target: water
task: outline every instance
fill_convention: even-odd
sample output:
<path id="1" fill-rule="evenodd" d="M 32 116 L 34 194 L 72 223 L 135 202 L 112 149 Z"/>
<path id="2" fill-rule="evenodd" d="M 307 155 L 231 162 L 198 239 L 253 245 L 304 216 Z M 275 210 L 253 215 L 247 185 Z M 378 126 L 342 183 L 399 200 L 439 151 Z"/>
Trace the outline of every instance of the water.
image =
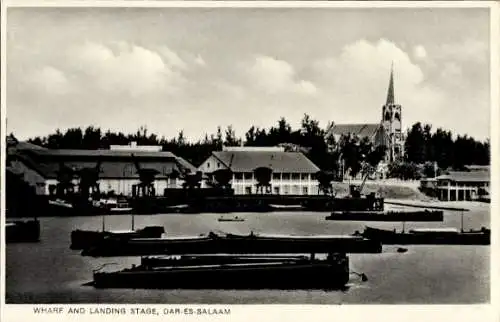
<path id="1" fill-rule="evenodd" d="M 6 303 L 106 303 L 179 304 L 183 303 L 262 304 L 470 304 L 489 302 L 490 290 L 490 246 L 408 246 L 408 253 L 396 253 L 397 246 L 385 246 L 383 254 L 350 254 L 351 271 L 366 273 L 368 281 L 363 283 L 357 275 L 352 275 L 348 291 L 279 291 L 267 290 L 247 291 L 215 290 L 144 290 L 110 289 L 99 290 L 82 285 L 92 280 L 92 270 L 105 263 L 117 263 L 116 269 L 140 263 L 140 258 L 97 258 L 81 257 L 78 251 L 69 250 L 70 232 L 75 229 L 101 230 L 103 217 L 41 218 L 42 242 L 35 244 L 6 244 Z M 337 222 L 324 220 L 326 213 L 239 213 L 239 217 L 245 217 L 246 222 L 217 222 L 218 214 L 183 215 L 173 214 L 142 216 L 135 216 L 136 229 L 147 225 L 163 225 L 169 235 L 176 236 L 206 233 L 211 230 L 246 234 L 250 232 L 304 234 L 349 234 L 364 227 L 365 222 Z M 474 210 L 464 214 L 464 229 L 488 227 L 490 218 L 488 205 L 474 205 Z M 460 227 L 460 213 L 446 211 L 443 223 L 406 223 L 405 230 L 417 227 Z M 106 229 L 130 229 L 131 216 L 106 216 Z M 403 224 L 374 222 L 367 225 L 375 227 L 401 230 Z"/>

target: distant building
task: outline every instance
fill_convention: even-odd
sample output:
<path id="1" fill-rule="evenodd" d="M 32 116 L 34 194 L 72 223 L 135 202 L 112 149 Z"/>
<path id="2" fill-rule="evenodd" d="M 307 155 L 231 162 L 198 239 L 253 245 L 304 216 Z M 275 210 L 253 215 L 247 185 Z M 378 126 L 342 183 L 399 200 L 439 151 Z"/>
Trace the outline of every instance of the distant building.
<path id="1" fill-rule="evenodd" d="M 393 70 L 391 66 L 391 71 L 387 96 L 386 102 L 382 107 L 381 121 L 377 123 L 361 124 L 333 124 L 327 129 L 326 136 L 333 135 L 337 142 L 342 135 L 355 135 L 362 139 L 367 137 L 374 146 L 383 145 L 387 147 L 385 162 L 391 162 L 400 158 L 404 155 L 404 135 L 402 131 L 402 109 L 401 105 L 395 103 Z"/>
<path id="2" fill-rule="evenodd" d="M 453 201 L 474 200 L 478 199 L 481 195 L 489 195 L 490 187 L 490 175 L 489 171 L 472 171 L 468 172 L 458 171 L 449 171 L 448 173 L 435 178 L 436 191 L 438 199 L 444 201 Z"/>
<path id="3" fill-rule="evenodd" d="M 362 139 L 367 137 L 374 146 L 378 146 L 382 145 L 387 146 L 389 145 L 389 137 L 384 127 L 380 124 L 332 124 L 328 130 L 328 134 L 333 136 L 337 143 L 343 135 L 352 135 L 357 136 Z"/>
<path id="4" fill-rule="evenodd" d="M 140 168 L 154 169 L 159 172 L 155 178 L 154 187 L 157 195 L 166 188 L 182 188 L 182 181 L 171 177 L 173 170 L 178 171 L 184 169 L 195 172 L 196 168 L 183 159 L 169 152 L 162 152 L 147 146 L 145 151 L 139 146 L 132 144 L 128 146 L 116 146 L 108 150 L 81 150 L 59 149 L 48 149 L 21 142 L 16 145 L 12 144 L 8 155 L 9 163 L 9 168 L 23 176 L 24 180 L 34 187 L 38 195 L 48 195 L 53 194 L 58 183 L 58 173 L 62 167 L 68 167 L 76 171 L 86 168 L 96 167 L 100 160 L 100 169 L 98 185 L 101 192 L 105 193 L 113 191 L 117 195 L 131 196 L 134 188 L 139 182 L 138 170 L 136 166 L 136 161 Z M 79 179 L 76 175 L 72 183 L 77 184 Z"/>
<path id="5" fill-rule="evenodd" d="M 230 169 L 233 173 L 233 177 L 231 183 L 236 194 L 249 194 L 256 193 L 257 187 L 257 182 L 253 171 L 261 166 L 272 169 L 271 190 L 271 194 L 282 194 L 307 195 L 318 194 L 318 183 L 315 175 L 320 169 L 302 153 L 298 152 L 285 152 L 285 147 L 228 147 L 220 151 L 212 152 L 212 155 L 205 160 L 198 169 L 206 174 L 211 173 L 220 169 Z"/>

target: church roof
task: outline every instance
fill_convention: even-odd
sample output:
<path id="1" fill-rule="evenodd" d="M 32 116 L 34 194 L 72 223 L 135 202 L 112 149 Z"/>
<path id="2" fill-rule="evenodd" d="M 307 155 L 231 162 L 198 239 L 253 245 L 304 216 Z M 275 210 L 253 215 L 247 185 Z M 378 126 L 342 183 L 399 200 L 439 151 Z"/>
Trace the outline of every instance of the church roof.
<path id="1" fill-rule="evenodd" d="M 377 123 L 375 124 L 334 124 L 327 130 L 327 135 L 335 135 L 333 136 L 340 135 L 338 136 L 345 135 L 349 135 L 347 134 L 355 135 L 361 138 L 366 137 L 372 138 L 377 132 L 382 125 Z"/>
<path id="2" fill-rule="evenodd" d="M 394 90 L 394 84 L 393 71 L 393 67 L 391 64 L 391 70 L 389 84 L 386 102 L 386 105 L 392 105 L 395 103 Z"/>

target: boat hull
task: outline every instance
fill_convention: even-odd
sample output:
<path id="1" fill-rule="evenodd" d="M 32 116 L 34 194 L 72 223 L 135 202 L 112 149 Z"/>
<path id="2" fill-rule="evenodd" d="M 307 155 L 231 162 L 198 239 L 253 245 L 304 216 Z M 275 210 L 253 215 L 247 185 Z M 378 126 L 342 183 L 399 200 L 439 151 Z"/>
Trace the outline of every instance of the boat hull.
<path id="1" fill-rule="evenodd" d="M 278 253 L 287 254 L 298 253 L 302 254 L 307 253 L 380 253 L 382 249 L 381 243 L 363 238 L 349 238 L 333 237 L 318 238 L 270 237 L 228 235 L 223 237 L 215 236 L 202 237 L 193 239 L 155 239 L 151 240 L 145 239 L 137 239 L 123 240 L 112 238 L 106 239 L 94 247 L 82 251 L 83 256 L 103 257 L 112 256 L 139 256 L 173 254 L 212 254 L 216 253 L 235 254 L 265 254 Z"/>
<path id="2" fill-rule="evenodd" d="M 130 232 L 117 233 L 106 231 L 97 231 L 75 230 L 71 232 L 71 242 L 70 249 L 77 250 L 81 250 L 89 248 L 99 244 L 107 238 L 112 238 L 120 240 L 126 240 L 134 238 L 160 238 L 165 231 L 163 227 L 159 226 L 147 226 L 145 228 Z"/>
<path id="3" fill-rule="evenodd" d="M 20 243 L 39 242 L 40 238 L 40 222 L 37 220 L 31 220 L 27 221 L 13 221 L 7 224 L 6 225 L 5 233 L 6 237 L 6 243 Z"/>
<path id="4" fill-rule="evenodd" d="M 156 269 L 132 269 L 108 273 L 94 273 L 94 288 L 134 288 L 157 289 L 338 289 L 346 285 L 349 280 L 349 267 L 348 258 L 341 262 L 317 262 L 311 261 L 295 262 L 262 263 L 238 265 L 175 267 Z"/>
<path id="5" fill-rule="evenodd" d="M 404 233 L 367 227 L 362 234 L 363 237 L 373 240 L 378 241 L 382 244 L 391 245 L 490 245 L 490 233 L 486 231 L 465 232 L 453 234 L 447 233 Z"/>
<path id="6" fill-rule="evenodd" d="M 363 212 L 334 212 L 325 218 L 326 220 L 343 221 L 371 221 L 394 222 L 399 222 L 403 221 L 408 222 L 443 222 L 443 211 L 415 211 L 407 212 L 409 211 L 399 212 Z"/>

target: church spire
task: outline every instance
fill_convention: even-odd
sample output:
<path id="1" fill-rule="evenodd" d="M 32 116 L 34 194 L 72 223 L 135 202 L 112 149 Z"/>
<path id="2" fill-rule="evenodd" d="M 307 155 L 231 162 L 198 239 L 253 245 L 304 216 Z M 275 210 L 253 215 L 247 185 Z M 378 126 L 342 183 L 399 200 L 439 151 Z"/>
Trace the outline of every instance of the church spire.
<path id="1" fill-rule="evenodd" d="M 393 70 L 393 63 L 391 63 L 391 69 L 390 78 L 387 96 L 386 105 L 393 105 L 395 101 L 394 98 L 394 89 Z"/>

